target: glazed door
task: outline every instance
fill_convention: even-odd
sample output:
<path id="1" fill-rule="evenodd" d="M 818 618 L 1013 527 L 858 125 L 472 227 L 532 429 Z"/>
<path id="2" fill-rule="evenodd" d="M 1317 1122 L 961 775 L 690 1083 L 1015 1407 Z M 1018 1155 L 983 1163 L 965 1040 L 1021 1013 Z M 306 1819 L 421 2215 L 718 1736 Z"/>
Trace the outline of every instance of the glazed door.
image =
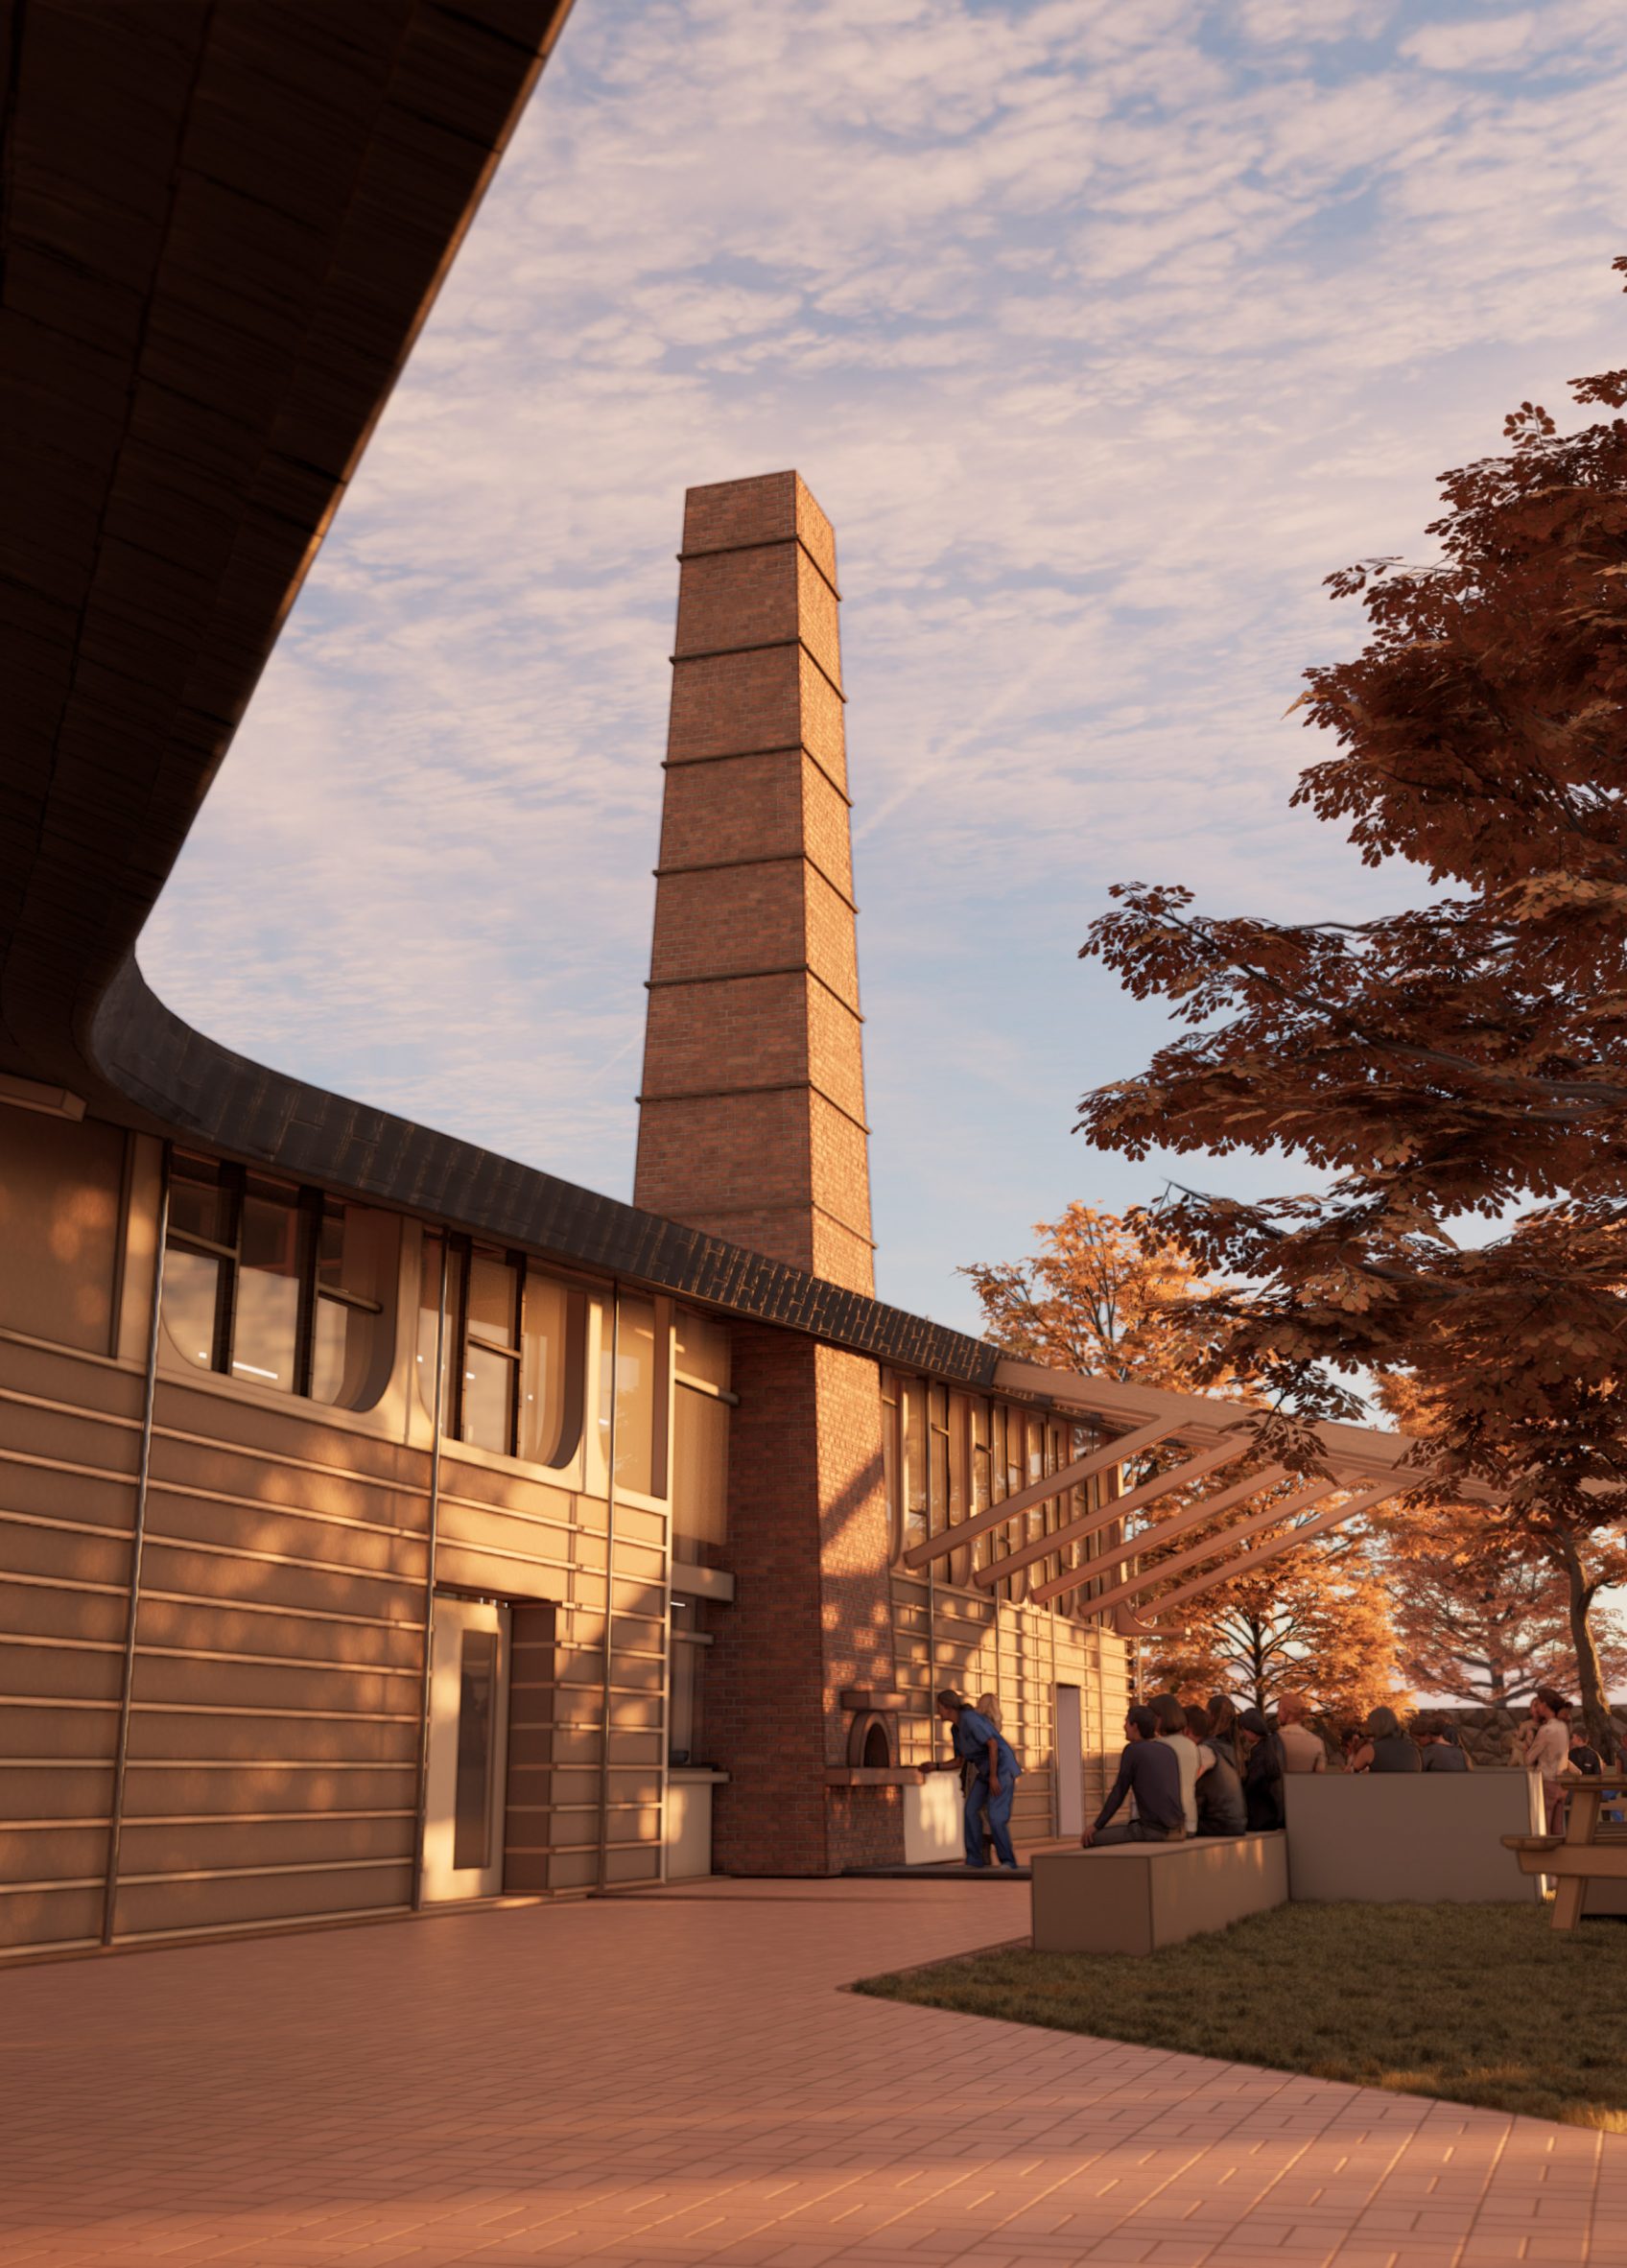
<path id="1" fill-rule="evenodd" d="M 430 1723 L 423 1882 L 425 1900 L 457 1900 L 497 1895 L 503 1888 L 504 1810 L 507 1728 L 509 1610 L 494 1603 L 436 1595 L 434 1602 Z"/>

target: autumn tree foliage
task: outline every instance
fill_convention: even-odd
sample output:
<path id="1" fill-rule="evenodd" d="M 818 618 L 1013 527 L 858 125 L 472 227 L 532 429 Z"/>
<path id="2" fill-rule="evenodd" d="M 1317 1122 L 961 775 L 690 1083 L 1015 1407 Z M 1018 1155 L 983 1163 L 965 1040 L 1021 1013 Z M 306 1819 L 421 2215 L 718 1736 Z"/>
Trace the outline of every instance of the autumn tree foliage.
<path id="1" fill-rule="evenodd" d="M 1034 1226 L 1039 1248 L 1022 1261 L 964 1267 L 980 1300 L 987 1335 L 1017 1358 L 1182 1392 L 1224 1392 L 1229 1399 L 1255 1400 L 1257 1381 L 1227 1362 L 1213 1285 L 1183 1247 L 1143 1216 L 1128 1219 L 1075 1201 L 1057 1221 Z M 1394 1694 L 1398 1677 L 1386 1595 L 1373 1569 L 1366 1534 L 1342 1534 L 1308 1542 L 1253 1577 L 1236 1577 L 1183 1609 L 1185 1628 L 1153 1647 L 1151 1671 L 1185 1691 L 1241 1690 L 1272 1696 L 1288 1685 L 1311 1691 L 1328 1709 L 1356 1711 Z M 1141 1528 L 1148 1569 L 1157 1565 L 1157 1522 L 1191 1499 L 1163 1500 Z M 1219 1557 L 1225 1517 L 1212 1527 L 1187 1531 L 1167 1550 L 1184 1550 L 1213 1536 Z M 1189 1453 L 1167 1447 L 1130 1472 L 1132 1482 Z"/>
<path id="2" fill-rule="evenodd" d="M 1519 1707 L 1543 1684 L 1574 1693 L 1579 1676 L 1570 1634 L 1568 1585 L 1550 1558 L 1515 1537 L 1490 1532 L 1482 1510 L 1459 1504 L 1410 1508 L 1398 1518 L 1377 1523 L 1392 1587 L 1394 1622 L 1402 1678 L 1418 1689 L 1486 1707 Z M 1612 1687 L 1627 1681 L 1627 1636 L 1616 1614 L 1595 1609 L 1591 1624 L 1604 1680 Z"/>
<path id="3" fill-rule="evenodd" d="M 1179 1391 L 1213 1391 L 1230 1381 L 1221 1351 L 1221 1329 L 1205 1305 L 1207 1286 L 1191 1259 L 1171 1238 L 1076 1201 L 1054 1222 L 1034 1224 L 1039 1249 L 1022 1261 L 963 1266 L 980 1301 L 986 1335 L 1016 1358 Z"/>
<path id="4" fill-rule="evenodd" d="M 1400 1666 L 1389 1596 L 1367 1535 L 1309 1542 L 1254 1574 L 1231 1579 L 1184 1608 L 1185 1627 L 1152 1645 L 1148 1665 L 1153 1681 L 1185 1694 L 1230 1693 L 1266 1711 L 1287 1690 L 1306 1692 L 1319 1711 L 1338 1720 L 1358 1723 L 1375 1705 L 1403 1701 L 1407 1681 Z"/>
<path id="5" fill-rule="evenodd" d="M 1177 1188 L 1159 1211 L 1160 1228 L 1227 1286 L 1208 1297 L 1218 1362 L 1255 1375 L 1287 1406 L 1335 1416 L 1359 1409 L 1338 1372 L 1409 1373 L 1428 1408 L 1439 1500 L 1495 1491 L 1485 1543 L 1529 1545 L 1564 1580 L 1580 1685 L 1594 1738 L 1614 1746 L 1591 1610 L 1599 1589 L 1627 1575 L 1627 437 L 1620 415 L 1563 435 L 1544 409 L 1525 402 L 1505 421 L 1505 450 L 1445 476 L 1434 565 L 1373 557 L 1329 579 L 1332 591 L 1365 607 L 1368 641 L 1353 661 L 1310 670 L 1300 705 L 1336 748 L 1302 773 L 1294 801 L 1346 831 L 1365 863 L 1405 859 L 1434 886 L 1425 906 L 1367 921 L 1296 923 L 1199 913 L 1184 887 L 1125 884 L 1086 942 L 1138 997 L 1163 997 L 1187 1028 L 1138 1075 L 1086 1097 L 1083 1124 L 1096 1144 L 1138 1157 L 1157 1146 L 1215 1156 L 1285 1146 L 1325 1172 L 1325 1188 L 1258 1203 Z M 1280 1415 L 1262 1427 L 1275 1453 L 1316 1467 L 1309 1431 Z M 1578 405 L 1627 406 L 1627 369 L 1572 382 Z"/>

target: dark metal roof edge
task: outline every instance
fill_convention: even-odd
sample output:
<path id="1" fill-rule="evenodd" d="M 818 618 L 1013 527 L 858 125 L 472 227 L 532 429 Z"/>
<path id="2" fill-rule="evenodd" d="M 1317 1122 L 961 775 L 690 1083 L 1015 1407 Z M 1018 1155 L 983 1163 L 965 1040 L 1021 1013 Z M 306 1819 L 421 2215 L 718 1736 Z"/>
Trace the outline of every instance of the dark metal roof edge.
<path id="1" fill-rule="evenodd" d="M 132 958 L 127 959 L 95 1010 L 87 1051 L 99 1075 L 152 1123 L 244 1159 L 563 1261 L 572 1262 L 957 1382 L 992 1386 L 1000 1352 L 992 1345 L 789 1265 L 255 1063 L 190 1028 L 155 996 Z"/>

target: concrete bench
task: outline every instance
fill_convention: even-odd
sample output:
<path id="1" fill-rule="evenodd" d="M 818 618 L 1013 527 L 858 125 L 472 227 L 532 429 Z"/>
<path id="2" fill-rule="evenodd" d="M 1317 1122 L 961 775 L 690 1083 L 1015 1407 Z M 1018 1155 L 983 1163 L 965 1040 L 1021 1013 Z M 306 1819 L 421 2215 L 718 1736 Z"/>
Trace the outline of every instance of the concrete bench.
<path id="1" fill-rule="evenodd" d="M 1286 1846 L 1281 1832 L 1157 1843 L 1123 1843 L 1097 1848 L 1035 1852 L 1031 1856 L 1033 1945 L 1040 1951 L 1144 1954 L 1284 1902 L 1287 1896 Z"/>
<path id="2" fill-rule="evenodd" d="M 1479 1768 L 1464 1774 L 1287 1774 L 1285 1784 L 1290 1897 L 1296 1902 L 1349 1901 L 1379 1902 L 1536 1902 L 1541 1883 L 1512 1869 L 1502 1848 L 1503 1836 L 1541 1830 L 1540 1784 L 1523 1768 Z"/>

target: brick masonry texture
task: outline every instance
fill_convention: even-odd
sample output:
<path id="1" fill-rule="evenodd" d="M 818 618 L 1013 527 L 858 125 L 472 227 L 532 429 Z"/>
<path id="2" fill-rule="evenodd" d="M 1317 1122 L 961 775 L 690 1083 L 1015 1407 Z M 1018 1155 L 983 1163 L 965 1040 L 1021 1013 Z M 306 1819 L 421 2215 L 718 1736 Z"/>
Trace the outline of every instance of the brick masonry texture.
<path id="1" fill-rule="evenodd" d="M 640 1207 L 741 1241 L 750 1228 L 766 1252 L 866 1293 L 873 1288 L 859 987 L 841 719 L 834 537 L 804 484 L 788 472 L 690 491 L 686 508 L 636 1183 Z"/>
<path id="2" fill-rule="evenodd" d="M 832 535 L 811 496 L 793 475 L 692 491 L 687 503 L 637 1168 L 637 1202 L 861 1290 L 873 1284 L 861 1039 Z M 736 1327 L 728 1549 L 737 1601 L 717 1618 L 708 1668 L 708 1738 L 731 1781 L 717 1792 L 715 1860 L 724 1873 L 814 1875 L 903 1856 L 903 1799 L 900 1787 L 826 1788 L 823 1771 L 846 1765 L 850 1722 L 837 1696 L 848 1685 L 892 1687 L 894 1662 L 878 1364 L 805 1339 L 744 1324 Z"/>

